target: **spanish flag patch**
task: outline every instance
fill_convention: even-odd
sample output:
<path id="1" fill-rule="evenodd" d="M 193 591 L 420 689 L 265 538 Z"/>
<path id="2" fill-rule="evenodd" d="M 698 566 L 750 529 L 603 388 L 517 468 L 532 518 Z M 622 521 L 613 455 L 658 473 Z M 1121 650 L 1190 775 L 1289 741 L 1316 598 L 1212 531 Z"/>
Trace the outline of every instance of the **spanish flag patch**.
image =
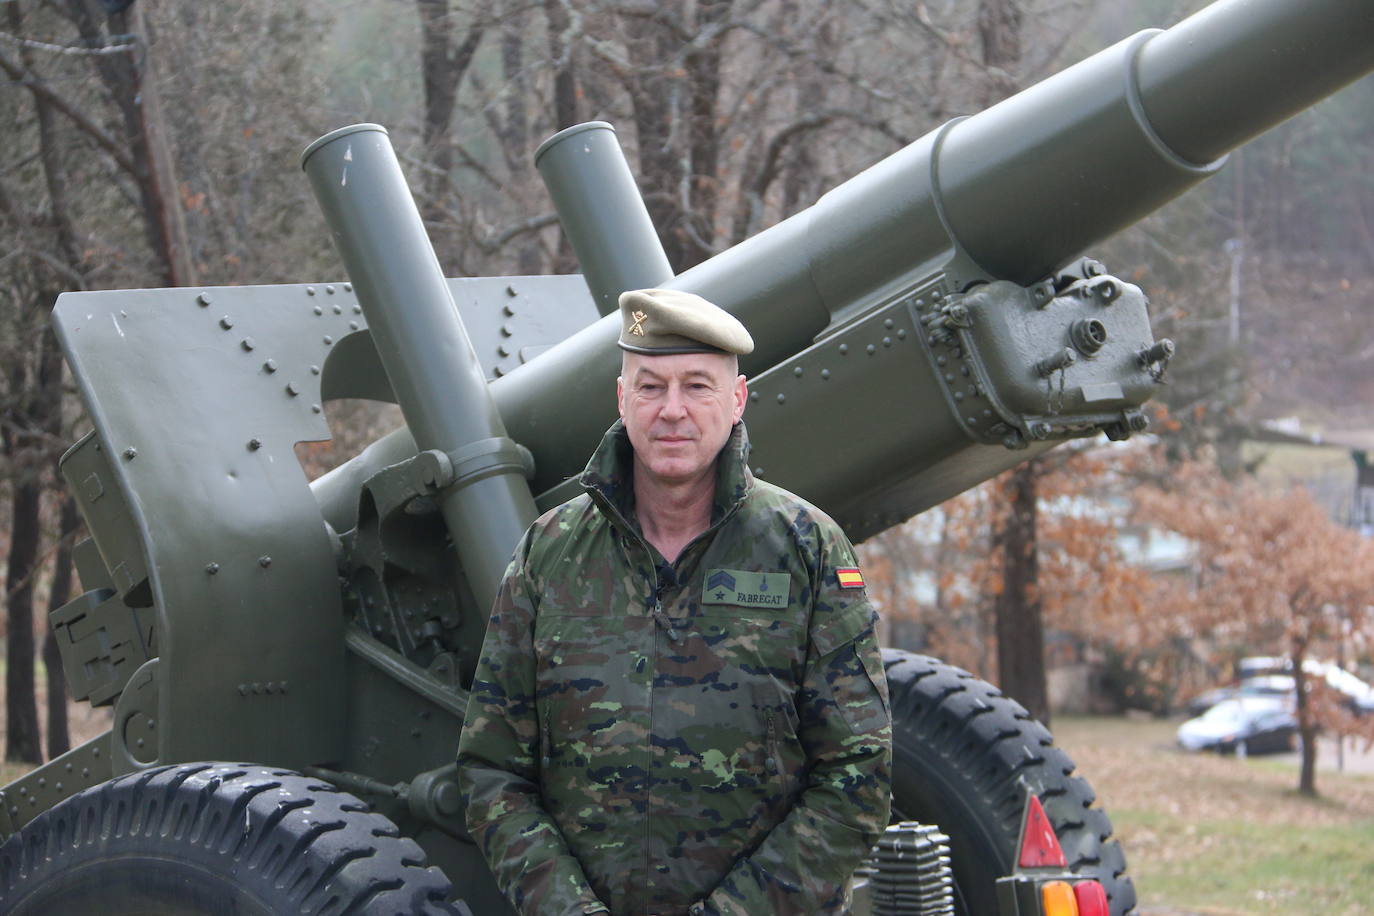
<path id="1" fill-rule="evenodd" d="M 839 586 L 842 588 L 863 588 L 865 584 L 859 568 L 837 568 L 835 571 Z"/>

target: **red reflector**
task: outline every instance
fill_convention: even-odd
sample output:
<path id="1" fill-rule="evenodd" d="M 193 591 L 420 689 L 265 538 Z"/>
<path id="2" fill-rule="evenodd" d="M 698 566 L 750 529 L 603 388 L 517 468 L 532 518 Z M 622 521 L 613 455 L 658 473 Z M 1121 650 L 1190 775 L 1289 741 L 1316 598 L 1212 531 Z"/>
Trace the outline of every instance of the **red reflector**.
<path id="1" fill-rule="evenodd" d="M 1030 794 L 1023 832 L 1018 867 L 1023 868 L 1050 867 L 1067 867 L 1066 858 L 1038 798 Z"/>
<path id="2" fill-rule="evenodd" d="M 1110 916 L 1107 898 L 1105 891 L 1099 882 L 1090 880 L 1077 883 L 1074 887 L 1074 892 L 1080 916 Z"/>

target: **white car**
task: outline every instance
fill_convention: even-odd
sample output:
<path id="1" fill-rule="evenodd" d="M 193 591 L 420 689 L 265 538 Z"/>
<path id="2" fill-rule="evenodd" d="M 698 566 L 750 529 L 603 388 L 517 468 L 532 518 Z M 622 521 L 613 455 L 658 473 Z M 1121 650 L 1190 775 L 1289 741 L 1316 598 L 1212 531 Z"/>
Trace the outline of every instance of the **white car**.
<path id="1" fill-rule="evenodd" d="M 1242 754 L 1281 752 L 1293 749 L 1297 732 L 1297 724 L 1291 701 L 1284 698 L 1257 696 L 1241 696 L 1221 701 L 1201 715 L 1183 722 L 1177 733 L 1178 744 L 1189 751 L 1213 750 L 1222 753 Z"/>

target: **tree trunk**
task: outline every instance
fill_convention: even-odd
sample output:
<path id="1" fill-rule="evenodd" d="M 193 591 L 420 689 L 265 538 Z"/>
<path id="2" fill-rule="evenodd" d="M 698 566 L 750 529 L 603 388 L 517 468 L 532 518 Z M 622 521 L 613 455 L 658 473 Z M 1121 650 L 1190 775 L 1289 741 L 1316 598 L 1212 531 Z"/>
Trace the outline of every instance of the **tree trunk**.
<path id="1" fill-rule="evenodd" d="M 1300 761 L 1299 794 L 1309 797 L 1317 797 L 1317 791 L 1315 782 L 1318 730 L 1310 700 L 1307 674 L 1304 669 L 1307 652 L 1305 640 L 1295 639 L 1291 651 L 1296 699 L 1296 713 L 1301 744 Z"/>
<path id="2" fill-rule="evenodd" d="M 447 0 L 416 0 L 421 27 L 421 72 L 423 84 L 423 147 L 430 166 L 424 177 L 422 217 L 432 233 L 444 218 L 443 200 L 447 190 L 453 163 L 454 148 L 449 134 L 459 86 L 483 37 L 484 29 L 480 24 L 473 27 L 458 46 L 453 45 L 453 15 Z"/>
<path id="3" fill-rule="evenodd" d="M 573 60 L 573 49 L 567 42 L 565 37 L 570 27 L 568 12 L 560 0 L 544 0 L 544 10 L 547 21 L 549 59 L 554 62 L 553 109 L 555 128 L 560 130 L 580 122 L 576 73 Z"/>
<path id="4" fill-rule="evenodd" d="M 632 66 L 625 75 L 625 87 L 631 99 L 637 144 L 639 175 L 642 185 L 652 190 L 644 199 L 649 216 L 661 239 L 665 254 L 674 273 L 680 273 L 701 259 L 692 259 L 682 202 L 687 197 L 687 152 L 674 144 L 681 141 L 674 129 L 683 119 L 683 78 L 681 72 L 669 73 L 662 63 L 672 58 L 679 47 L 666 25 L 647 17 L 633 16 L 623 21 L 627 52 Z"/>
<path id="5" fill-rule="evenodd" d="M 983 60 L 988 69 L 988 89 L 985 95 L 985 105 L 991 105 L 1015 93 L 1019 88 L 1016 71 L 1022 56 L 1022 13 L 1016 0 L 980 0 L 978 11 L 978 28 Z"/>
<path id="6" fill-rule="evenodd" d="M 1044 655 L 1044 636 L 1038 585 L 1037 486 L 1037 462 L 1029 461 L 1009 472 L 1002 490 L 1007 504 L 999 539 L 1003 555 L 1003 586 L 995 601 L 999 687 L 1007 694 L 1023 704 L 1034 717 L 1048 725 L 1050 717 Z"/>
<path id="7" fill-rule="evenodd" d="M 34 764 L 42 763 L 40 736 L 35 691 L 35 647 L 33 623 L 33 579 L 36 569 L 40 531 L 39 516 L 41 488 L 36 475 L 28 474 L 15 481 L 12 501 L 11 540 L 7 563 L 6 590 L 7 637 L 6 658 L 6 760 Z"/>
<path id="8" fill-rule="evenodd" d="M 107 18 L 111 33 L 132 34 L 139 44 L 138 54 L 94 55 L 93 63 L 100 78 L 121 112 L 140 201 L 146 239 L 159 265 L 163 286 L 193 285 L 195 281 L 183 215 L 165 137 L 165 129 L 158 103 L 158 93 L 152 70 L 152 46 L 141 3 Z M 100 10 L 94 0 L 68 0 L 69 14 L 84 40 L 93 46 L 105 45 L 107 37 L 97 24 Z"/>
<path id="9" fill-rule="evenodd" d="M 56 636 L 49 627 L 44 640 L 43 655 L 47 678 L 47 755 L 52 759 L 68 751 L 71 746 L 67 708 L 67 694 L 65 674 Z M 59 525 L 59 541 L 55 559 L 48 606 L 50 613 L 66 605 L 71 593 L 73 564 L 73 550 L 76 533 L 82 522 L 74 499 L 66 494 L 62 500 Z"/>

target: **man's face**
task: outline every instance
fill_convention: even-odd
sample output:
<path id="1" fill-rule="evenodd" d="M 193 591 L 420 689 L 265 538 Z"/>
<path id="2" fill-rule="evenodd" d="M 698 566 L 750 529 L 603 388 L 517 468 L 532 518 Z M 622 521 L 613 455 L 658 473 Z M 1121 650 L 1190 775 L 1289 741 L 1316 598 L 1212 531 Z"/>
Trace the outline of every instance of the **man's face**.
<path id="1" fill-rule="evenodd" d="M 663 483 L 684 483 L 710 471 L 734 424 L 741 418 L 746 402 L 745 378 L 737 373 L 737 361 L 731 355 L 696 353 L 651 356 L 626 352 L 623 359 L 621 376 L 617 381 L 619 411 L 636 454 L 636 464 Z"/>

